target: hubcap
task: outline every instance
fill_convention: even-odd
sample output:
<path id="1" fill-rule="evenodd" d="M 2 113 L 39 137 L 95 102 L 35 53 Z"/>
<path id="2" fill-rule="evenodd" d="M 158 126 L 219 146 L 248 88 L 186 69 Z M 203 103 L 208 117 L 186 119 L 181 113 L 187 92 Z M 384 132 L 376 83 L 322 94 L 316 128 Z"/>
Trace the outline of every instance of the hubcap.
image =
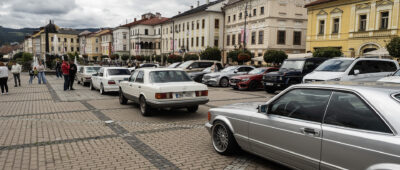
<path id="1" fill-rule="evenodd" d="M 226 150 L 228 146 L 228 133 L 225 127 L 221 125 L 217 125 L 219 126 L 215 127 L 213 135 L 213 141 L 214 147 L 215 147 L 217 151 L 222 152 Z"/>
<path id="2" fill-rule="evenodd" d="M 146 104 L 145 103 L 143 99 L 142 99 L 140 103 L 140 108 L 142 113 L 146 112 L 145 111 Z"/>
<path id="3" fill-rule="evenodd" d="M 226 79 L 222 79 L 221 82 L 222 86 L 225 87 L 226 87 L 228 83 Z"/>

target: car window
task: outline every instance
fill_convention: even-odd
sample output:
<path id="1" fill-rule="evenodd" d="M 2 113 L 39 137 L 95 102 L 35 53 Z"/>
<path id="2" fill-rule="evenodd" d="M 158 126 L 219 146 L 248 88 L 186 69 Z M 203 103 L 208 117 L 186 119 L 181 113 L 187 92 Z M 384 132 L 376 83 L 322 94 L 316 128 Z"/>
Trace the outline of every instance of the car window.
<path id="1" fill-rule="evenodd" d="M 206 68 L 210 67 L 215 63 L 211 62 L 201 62 L 200 64 L 199 62 L 200 68 Z"/>
<path id="2" fill-rule="evenodd" d="M 110 76 L 115 75 L 129 75 L 131 74 L 129 70 L 127 69 L 110 69 L 109 68 L 108 73 Z"/>
<path id="3" fill-rule="evenodd" d="M 130 78 L 130 82 L 135 82 L 137 76 L 139 71 L 135 71 L 131 76 Z"/>
<path id="4" fill-rule="evenodd" d="M 199 65 L 199 63 L 197 62 L 195 62 L 191 64 L 189 68 L 193 68 L 191 69 L 196 68 L 200 68 Z"/>
<path id="5" fill-rule="evenodd" d="M 352 74 L 354 74 L 354 70 L 359 70 L 360 73 L 359 74 L 376 73 L 381 72 L 377 61 L 358 61 L 355 65 L 351 73 Z"/>
<path id="6" fill-rule="evenodd" d="M 286 93 L 271 105 L 268 113 L 271 114 L 288 117 L 304 120 L 316 122 L 321 122 L 327 106 L 330 97 L 332 92 L 328 90 L 301 89 L 297 89 Z"/>
<path id="7" fill-rule="evenodd" d="M 320 63 L 320 61 L 307 60 L 305 63 L 304 67 L 304 71 L 308 72 L 312 72 Z"/>
<path id="8" fill-rule="evenodd" d="M 238 70 L 238 72 L 248 72 L 254 69 L 250 67 L 240 67 Z"/>
<path id="9" fill-rule="evenodd" d="M 187 82 L 192 81 L 185 71 L 166 70 L 168 71 L 154 71 L 150 72 L 149 77 L 150 75 L 151 82 L 155 83 L 159 83 L 178 82 Z"/>
<path id="10" fill-rule="evenodd" d="M 400 70 L 396 72 L 392 75 L 395 76 L 400 76 Z"/>
<path id="11" fill-rule="evenodd" d="M 320 71 L 337 72 L 345 72 L 350 66 L 353 62 L 353 60 L 346 60 L 336 59 L 332 59 L 324 62 L 315 69 L 315 71 Z"/>
<path id="12" fill-rule="evenodd" d="M 378 115 L 360 98 L 356 95 L 351 93 L 339 92 L 333 92 L 332 98 L 328 107 L 326 115 L 324 119 L 324 123 L 327 124 L 341 126 L 351 128 L 373 131 L 388 133 L 391 133 L 390 129 L 386 125 Z"/>
<path id="13" fill-rule="evenodd" d="M 379 68 L 381 72 L 395 72 L 397 69 L 396 64 L 394 62 L 384 61 L 378 61 L 377 63 Z"/>
<path id="14" fill-rule="evenodd" d="M 103 75 L 104 69 L 100 69 L 99 74 L 100 77 L 104 76 Z"/>
<path id="15" fill-rule="evenodd" d="M 137 77 L 136 76 L 136 81 L 135 82 L 139 83 L 143 83 L 144 81 L 144 72 L 143 71 L 139 71 Z"/>
<path id="16" fill-rule="evenodd" d="M 223 68 L 222 64 L 221 63 L 217 63 L 218 69 L 218 70 L 222 70 Z"/>
<path id="17" fill-rule="evenodd" d="M 398 95 L 394 95 L 395 98 L 400 101 L 400 94 L 396 94 Z"/>

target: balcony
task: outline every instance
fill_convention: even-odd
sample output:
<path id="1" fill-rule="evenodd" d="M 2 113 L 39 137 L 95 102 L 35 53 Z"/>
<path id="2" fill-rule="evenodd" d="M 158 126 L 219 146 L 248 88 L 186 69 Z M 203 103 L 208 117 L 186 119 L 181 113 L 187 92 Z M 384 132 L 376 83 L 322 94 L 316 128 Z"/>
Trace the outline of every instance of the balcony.
<path id="1" fill-rule="evenodd" d="M 350 34 L 350 38 L 363 38 L 380 37 L 388 37 L 396 35 L 397 31 L 396 29 L 387 29 L 383 30 L 379 30 L 365 31 L 351 32 Z"/>

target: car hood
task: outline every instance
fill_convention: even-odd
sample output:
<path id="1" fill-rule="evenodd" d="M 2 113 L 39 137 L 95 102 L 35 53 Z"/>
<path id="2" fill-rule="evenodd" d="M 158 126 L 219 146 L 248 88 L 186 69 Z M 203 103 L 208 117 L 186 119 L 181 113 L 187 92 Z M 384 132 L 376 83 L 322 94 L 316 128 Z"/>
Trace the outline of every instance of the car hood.
<path id="1" fill-rule="evenodd" d="M 344 76 L 345 72 L 327 72 L 316 71 L 312 72 L 308 74 L 304 77 L 304 79 L 321 80 L 330 80 L 343 77 L 343 74 Z"/>
<path id="2" fill-rule="evenodd" d="M 291 75 L 298 75 L 302 73 L 300 70 L 288 70 L 286 71 L 280 71 L 267 73 L 266 76 L 276 76 Z"/>
<path id="3" fill-rule="evenodd" d="M 195 76 L 207 74 L 207 72 L 192 72 L 187 74 L 190 76 Z"/>
<path id="4" fill-rule="evenodd" d="M 249 102 L 247 103 L 239 103 L 228 105 L 221 107 L 219 108 L 226 109 L 232 109 L 239 110 L 252 111 L 256 111 L 258 110 L 258 106 L 261 105 L 266 104 L 266 102 Z"/>
<path id="5" fill-rule="evenodd" d="M 214 73 L 209 73 L 205 75 L 213 77 L 216 76 L 221 76 L 219 77 L 225 76 L 229 76 L 227 77 L 234 75 L 235 75 L 235 73 L 225 72 L 218 72 Z"/>
<path id="6" fill-rule="evenodd" d="M 260 76 L 260 74 L 256 75 L 252 74 L 247 74 L 249 75 L 242 75 L 231 77 L 234 79 L 243 79 L 255 77 Z"/>
<path id="7" fill-rule="evenodd" d="M 173 92 L 192 91 L 197 91 L 208 90 L 207 86 L 203 84 L 198 83 L 193 81 L 189 82 L 178 82 L 160 83 L 153 83 L 152 85 L 156 87 L 159 91 L 160 92 Z"/>
<path id="8" fill-rule="evenodd" d="M 385 82 L 396 83 L 400 83 L 400 76 L 388 76 L 390 77 L 385 77 L 381 79 L 377 80 L 380 82 Z"/>

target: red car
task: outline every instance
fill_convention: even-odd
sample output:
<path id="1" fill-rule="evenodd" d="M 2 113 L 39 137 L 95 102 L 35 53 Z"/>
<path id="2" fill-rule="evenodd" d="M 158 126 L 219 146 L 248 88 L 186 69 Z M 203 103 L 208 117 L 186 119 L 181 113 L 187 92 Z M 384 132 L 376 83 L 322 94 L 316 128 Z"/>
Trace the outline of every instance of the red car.
<path id="1" fill-rule="evenodd" d="M 247 90 L 256 90 L 262 88 L 263 88 L 263 86 L 261 82 L 264 74 L 271 72 L 274 72 L 279 70 L 279 68 L 267 67 L 263 67 L 261 68 L 257 68 L 253 70 L 246 75 L 241 75 L 233 77 L 230 80 L 230 85 L 234 88 L 232 89 Z"/>

